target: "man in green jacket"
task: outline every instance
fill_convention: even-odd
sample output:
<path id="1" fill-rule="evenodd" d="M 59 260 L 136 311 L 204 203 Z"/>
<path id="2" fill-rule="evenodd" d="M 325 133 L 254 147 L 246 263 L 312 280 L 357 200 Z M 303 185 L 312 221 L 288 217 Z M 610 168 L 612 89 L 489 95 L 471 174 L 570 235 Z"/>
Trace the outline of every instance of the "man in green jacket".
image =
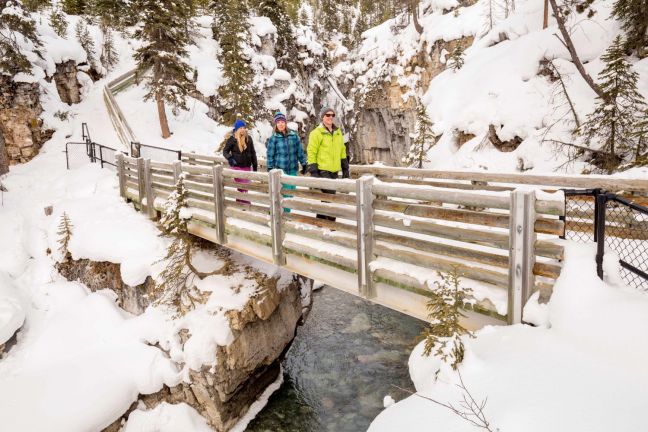
<path id="1" fill-rule="evenodd" d="M 310 133 L 307 150 L 308 172 L 314 177 L 334 179 L 338 178 L 338 173 L 341 169 L 343 178 L 349 178 L 349 166 L 343 136 L 342 130 L 334 124 L 335 112 L 331 107 L 324 107 L 320 112 L 321 123 Z M 334 217 L 317 214 L 317 218 L 335 221 Z M 323 189 L 322 192 L 331 194 L 335 194 L 335 190 L 327 190 Z"/>

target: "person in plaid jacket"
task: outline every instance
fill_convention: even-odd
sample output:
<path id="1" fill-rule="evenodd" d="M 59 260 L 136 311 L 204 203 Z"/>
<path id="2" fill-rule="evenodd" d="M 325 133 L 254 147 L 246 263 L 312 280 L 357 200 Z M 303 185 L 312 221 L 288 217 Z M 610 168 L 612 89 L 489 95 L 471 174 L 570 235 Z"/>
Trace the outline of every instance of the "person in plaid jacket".
<path id="1" fill-rule="evenodd" d="M 274 117 L 275 128 L 272 135 L 268 139 L 266 143 L 266 148 L 267 168 L 269 172 L 272 169 L 281 169 L 286 175 L 296 176 L 300 163 L 302 167 L 301 173 L 304 174 L 307 166 L 305 154 L 298 134 L 294 131 L 287 128 L 287 123 L 285 115 L 281 112 L 277 112 Z M 295 185 L 282 184 L 283 189 L 295 189 Z M 291 209 L 283 209 L 288 213 Z M 283 197 L 290 197 L 288 194 Z"/>

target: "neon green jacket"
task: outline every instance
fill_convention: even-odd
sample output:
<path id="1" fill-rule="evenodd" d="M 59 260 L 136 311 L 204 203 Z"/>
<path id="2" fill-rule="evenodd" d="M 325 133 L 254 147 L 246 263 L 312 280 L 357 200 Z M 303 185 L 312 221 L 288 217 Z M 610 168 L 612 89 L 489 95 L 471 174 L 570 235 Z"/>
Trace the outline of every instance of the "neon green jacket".
<path id="1" fill-rule="evenodd" d="M 342 130 L 336 126 L 331 134 L 327 129 L 321 124 L 310 133 L 307 150 L 307 154 L 308 164 L 317 163 L 319 171 L 321 170 L 338 173 L 342 168 L 341 160 L 347 158 L 342 131 Z"/>

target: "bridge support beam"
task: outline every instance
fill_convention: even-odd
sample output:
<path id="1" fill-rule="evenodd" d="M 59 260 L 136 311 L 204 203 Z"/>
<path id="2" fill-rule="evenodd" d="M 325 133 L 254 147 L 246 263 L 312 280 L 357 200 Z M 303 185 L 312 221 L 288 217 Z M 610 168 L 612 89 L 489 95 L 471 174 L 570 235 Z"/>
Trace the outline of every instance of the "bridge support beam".
<path id="1" fill-rule="evenodd" d="M 373 250 L 374 235 L 373 212 L 373 202 L 374 196 L 372 192 L 373 176 L 364 176 L 356 180 L 356 198 L 357 246 L 358 258 L 357 263 L 358 269 L 358 289 L 361 295 L 366 298 L 372 298 L 376 297 L 375 289 L 370 268 L 370 264 L 374 257 Z"/>
<path id="2" fill-rule="evenodd" d="M 225 213 L 224 198 L 223 169 L 223 165 L 213 165 L 213 183 L 214 205 L 215 224 L 216 232 L 216 239 L 219 245 L 224 245 L 227 243 L 225 228 Z"/>
<path id="3" fill-rule="evenodd" d="M 510 231 L 509 242 L 509 275 L 508 298 L 508 308 L 507 319 L 509 324 L 522 323 L 522 314 L 524 306 L 533 292 L 534 286 L 534 280 L 533 269 L 535 261 L 535 245 L 536 235 L 534 231 L 535 217 L 535 192 L 531 190 L 523 190 L 517 189 L 511 192 L 511 214 L 509 227 Z"/>
<path id="4" fill-rule="evenodd" d="M 274 169 L 269 172 L 269 186 L 270 206 L 271 218 L 272 252 L 274 265 L 281 266 L 286 265 L 286 259 L 283 252 L 283 241 L 282 218 L 283 209 L 282 205 L 281 186 L 281 182 L 282 170 L 278 169 Z"/>

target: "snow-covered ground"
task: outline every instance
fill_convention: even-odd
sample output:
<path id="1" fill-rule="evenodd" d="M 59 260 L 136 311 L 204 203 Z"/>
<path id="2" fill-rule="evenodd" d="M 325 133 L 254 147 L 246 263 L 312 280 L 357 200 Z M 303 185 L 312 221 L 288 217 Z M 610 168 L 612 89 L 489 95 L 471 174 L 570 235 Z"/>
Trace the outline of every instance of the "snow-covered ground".
<path id="1" fill-rule="evenodd" d="M 589 431 L 610 431 L 629 432 L 645 430 L 648 423 L 648 373 L 645 366 L 648 360 L 648 295 L 610 281 L 603 282 L 596 277 L 593 246 L 571 245 L 566 252 L 566 265 L 555 287 L 550 303 L 539 310 L 533 299 L 527 306 L 526 317 L 546 324 L 535 327 L 524 325 L 485 328 L 479 331 L 476 338 L 466 340 L 466 356 L 458 371 L 466 386 L 478 403 L 488 398 L 484 411 L 492 431 Z M 369 432 L 436 430 L 445 431 L 472 431 L 476 428 L 447 409 L 424 398 L 429 398 L 459 407 L 464 393 L 458 388 L 459 374 L 433 357 L 422 356 L 423 346 L 422 342 L 411 354 L 409 367 L 418 395 L 409 395 L 395 391 L 393 397 L 403 400 L 387 408 L 372 423 Z M 441 367 L 438 381 L 434 381 L 434 372 Z"/>
<path id="2" fill-rule="evenodd" d="M 0 363 L 0 429 L 15 431 L 99 431 L 121 416 L 140 394 L 155 393 L 164 385 L 173 386 L 188 378 L 189 367 L 195 370 L 216 363 L 216 346 L 229 344 L 234 339 L 225 311 L 243 307 L 257 286 L 238 272 L 230 276 L 211 276 L 199 282 L 198 289 L 210 296 L 205 303 L 180 318 L 161 306 L 151 307 L 142 315 L 134 316 L 117 307 L 115 294 L 110 290 L 92 292 L 82 284 L 65 280 L 53 267 L 60 256 L 57 229 L 63 212 L 67 213 L 73 225 L 69 249 L 73 258 L 120 263 L 122 280 L 129 285 L 141 284 L 148 276 L 156 277 L 161 269 L 158 260 L 164 255 L 167 242 L 154 225 L 120 198 L 115 172 L 88 163 L 75 169 L 66 170 L 64 143 L 70 139 L 78 139 L 78 120 L 98 126 L 91 130 L 98 138 L 112 135 L 101 97 L 101 85 L 89 88 L 84 101 L 71 109 L 75 122 L 59 123 L 57 131 L 35 159 L 26 164 L 14 166 L 2 182 L 10 192 L 4 193 L 0 213 L 0 344 L 7 342 L 18 329 L 17 340 Z M 127 430 L 206 430 L 204 420 L 196 419 L 197 414 L 187 406 L 161 406 L 149 414 L 139 410 L 130 415 L 133 423 Z M 223 264 L 216 256 L 203 253 L 196 262 L 205 272 Z M 191 336 L 185 344 L 181 343 L 178 332 L 185 328 Z M 45 206 L 53 206 L 53 215 L 46 216 Z M 272 266 L 264 266 L 259 270 L 272 273 Z M 147 427 L 140 426 L 148 419 Z M 45 105 L 56 103 L 46 100 Z"/>

